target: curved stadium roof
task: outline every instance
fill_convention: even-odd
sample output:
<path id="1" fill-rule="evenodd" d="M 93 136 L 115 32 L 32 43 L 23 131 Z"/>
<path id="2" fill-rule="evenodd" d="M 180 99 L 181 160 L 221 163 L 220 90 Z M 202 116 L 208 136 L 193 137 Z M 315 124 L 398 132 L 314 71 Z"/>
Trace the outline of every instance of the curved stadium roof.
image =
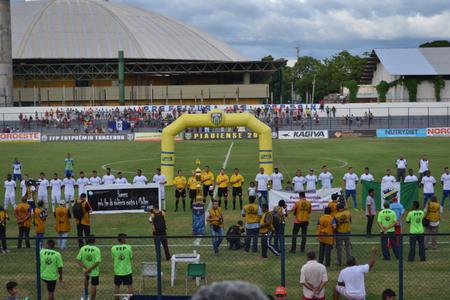
<path id="1" fill-rule="evenodd" d="M 132 6 L 96 0 L 44 0 L 40 1 L 12 3 L 12 25 L 13 59 L 117 59 L 119 50 L 124 50 L 126 58 L 165 60 L 212 61 L 245 61 L 249 59 L 225 43 L 220 41 L 205 33 L 172 18 L 137 8 Z"/>

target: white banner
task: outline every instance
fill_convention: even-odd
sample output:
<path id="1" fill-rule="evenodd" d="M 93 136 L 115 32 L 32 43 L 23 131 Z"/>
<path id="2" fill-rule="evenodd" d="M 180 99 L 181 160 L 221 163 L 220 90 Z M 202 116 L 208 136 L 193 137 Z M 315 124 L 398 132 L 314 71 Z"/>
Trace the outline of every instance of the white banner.
<path id="1" fill-rule="evenodd" d="M 341 188 L 332 188 L 330 189 L 320 189 L 313 193 L 307 192 L 306 195 L 306 199 L 311 202 L 312 206 L 312 210 L 322 210 L 328 206 L 328 202 L 331 201 L 331 195 L 337 193 L 341 193 Z M 290 211 L 293 209 L 294 205 L 299 199 L 299 194 L 291 192 L 279 191 L 269 190 L 269 209 L 271 210 L 278 204 L 279 200 L 285 200 L 287 206 L 287 210 Z"/>
<path id="2" fill-rule="evenodd" d="M 278 139 L 327 139 L 328 137 L 328 130 L 301 130 L 299 131 L 279 131 L 278 134 Z"/>
<path id="3" fill-rule="evenodd" d="M 427 132 L 426 135 L 429 136 L 450 136 L 450 127 L 441 127 L 439 128 L 427 128 Z"/>
<path id="4" fill-rule="evenodd" d="M 0 133 L 0 142 L 8 142 L 21 141 L 25 141 L 40 142 L 41 137 L 39 132 L 16 132 L 14 133 Z"/>

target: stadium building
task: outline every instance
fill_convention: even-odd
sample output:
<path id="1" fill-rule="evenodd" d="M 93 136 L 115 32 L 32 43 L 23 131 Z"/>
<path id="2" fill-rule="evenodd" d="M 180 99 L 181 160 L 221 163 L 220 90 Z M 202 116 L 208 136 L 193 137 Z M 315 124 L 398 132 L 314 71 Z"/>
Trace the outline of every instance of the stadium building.
<path id="1" fill-rule="evenodd" d="M 435 48 L 409 48 L 387 49 L 374 49 L 369 57 L 361 79 L 361 83 L 357 96 L 358 100 L 377 101 L 379 96 L 376 87 L 383 81 L 391 85 L 386 95 L 386 100 L 390 102 L 406 102 L 410 101 L 407 85 L 415 85 L 417 89 L 417 93 L 416 98 L 417 102 L 432 102 L 437 101 L 435 86 L 440 85 L 440 95 L 441 101 L 450 102 L 450 47 L 437 47 Z M 403 84 L 399 84 L 399 81 L 403 81 Z"/>
<path id="2" fill-rule="evenodd" d="M 175 105 L 206 104 L 264 103 L 272 96 L 267 80 L 285 64 L 283 60 L 271 62 L 255 61 L 250 60 L 225 43 L 205 33 L 175 19 L 128 5 L 98 0 L 43 0 L 37 1 L 11 2 L 13 77 L 13 99 L 7 101 L 9 106 L 70 105 L 110 105 L 171 104 Z"/>

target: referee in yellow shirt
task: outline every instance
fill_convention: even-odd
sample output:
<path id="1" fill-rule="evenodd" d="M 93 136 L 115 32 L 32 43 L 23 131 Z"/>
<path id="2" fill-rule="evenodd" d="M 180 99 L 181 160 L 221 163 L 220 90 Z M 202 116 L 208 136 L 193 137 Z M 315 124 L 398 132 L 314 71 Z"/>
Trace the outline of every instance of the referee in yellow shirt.
<path id="1" fill-rule="evenodd" d="M 213 198 L 213 192 L 214 174 L 210 171 L 209 166 L 205 166 L 203 173 L 201 175 L 201 183 L 203 187 L 203 195 L 204 201 L 206 201 L 208 194 L 210 197 L 212 202 Z"/>
<path id="2" fill-rule="evenodd" d="M 189 191 L 190 205 L 191 210 L 192 208 L 193 202 L 195 201 L 197 194 L 197 186 L 198 182 L 196 178 L 196 174 L 194 169 L 192 172 L 192 176 L 188 179 L 187 183 Z M 205 199 L 203 199 L 203 202 L 205 202 Z"/>
<path id="3" fill-rule="evenodd" d="M 235 168 L 233 174 L 230 179 L 230 183 L 232 187 L 232 194 L 233 210 L 237 209 L 236 208 L 236 196 L 240 197 L 239 198 L 240 209 L 241 211 L 243 207 L 242 192 L 242 187 L 244 183 L 244 177 L 239 173 L 239 169 Z"/>
<path id="4" fill-rule="evenodd" d="M 183 176 L 182 171 L 178 169 L 177 175 L 174 179 L 173 182 L 175 186 L 175 193 L 176 205 L 175 212 L 177 212 L 179 203 L 180 197 L 182 198 L 183 209 L 185 212 L 186 198 L 186 185 L 187 181 L 185 176 Z"/>
<path id="5" fill-rule="evenodd" d="M 225 174 L 225 169 L 221 167 L 220 174 L 216 177 L 216 182 L 218 186 L 218 203 L 220 208 L 221 206 L 221 201 L 222 197 L 224 198 L 225 208 L 227 211 L 228 201 L 228 186 L 230 182 L 229 179 L 228 175 Z"/>

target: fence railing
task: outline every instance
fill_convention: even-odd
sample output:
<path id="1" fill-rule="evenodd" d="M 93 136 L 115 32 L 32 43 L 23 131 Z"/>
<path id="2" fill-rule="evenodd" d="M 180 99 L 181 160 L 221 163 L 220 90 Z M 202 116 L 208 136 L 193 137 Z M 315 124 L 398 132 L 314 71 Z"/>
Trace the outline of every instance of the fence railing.
<path id="1" fill-rule="evenodd" d="M 239 242 L 237 249 L 230 249 L 230 243 L 225 236 L 217 254 L 214 250 L 210 237 L 174 236 L 167 237 L 171 260 L 167 260 L 160 236 L 128 237 L 126 241 L 133 249 L 132 271 L 133 270 L 134 295 L 155 295 L 159 297 L 170 295 L 193 295 L 198 288 L 199 281 L 192 278 L 185 280 L 188 261 L 204 263 L 206 267 L 206 278 L 208 283 L 225 280 L 240 280 L 249 281 L 259 286 L 267 294 L 273 294 L 274 287 L 280 285 L 285 286 L 290 297 L 297 298 L 300 290 L 299 279 L 301 266 L 306 262 L 306 252 L 315 251 L 318 259 L 320 246 L 316 235 L 298 235 L 296 251 L 292 251 L 292 235 L 280 236 L 278 257 L 268 250 L 268 258 L 261 258 L 261 247 L 264 236 L 258 236 L 256 253 L 252 245 L 245 251 L 244 243 L 245 237 L 233 241 Z M 366 264 L 369 260 L 372 246 L 376 246 L 378 250 L 376 266 L 367 274 L 365 279 L 367 295 L 366 299 L 379 299 L 384 288 L 390 288 L 396 291 L 399 299 L 445 299 L 450 293 L 450 287 L 447 280 L 449 267 L 448 256 L 450 248 L 450 233 L 429 234 L 437 239 L 437 249 L 426 249 L 426 261 L 420 261 L 416 245 L 415 261 L 409 261 L 410 238 L 418 236 L 406 234 L 395 236 L 399 244 L 398 260 L 390 249 L 390 260 L 383 259 L 380 243 L 380 235 L 367 236 L 356 234 L 349 235 L 351 244 L 350 248 L 342 247 L 342 264 L 337 266 L 337 257 L 336 244 L 333 245 L 330 264 L 326 266 L 329 280 L 326 288 L 326 298 L 330 300 L 340 272 L 345 266 L 346 259 L 350 255 L 355 257 L 358 264 Z M 6 238 L 10 251 L 2 256 L 0 267 L 0 281 L 5 284 L 9 281 L 18 281 L 21 297 L 27 296 L 31 299 L 44 299 L 47 293 L 44 283 L 39 280 L 40 261 L 37 237 L 32 239 L 31 248 L 16 249 L 17 238 Z M 77 237 L 69 237 L 68 246 L 61 254 L 64 262 L 62 283 L 57 283 L 56 299 L 72 299 L 83 295 L 84 272 L 78 264 L 76 258 L 79 250 Z M 97 299 L 112 299 L 114 271 L 111 255 L 111 246 L 118 243 L 115 237 L 96 237 L 96 245 L 101 249 L 102 259 L 100 266 L 100 283 L 97 289 Z M 173 263 L 174 254 L 180 259 L 180 254 L 189 254 L 184 262 Z M 307 238 L 304 253 L 300 251 L 301 238 Z M 147 265 L 154 266 L 153 273 L 148 273 Z"/>

